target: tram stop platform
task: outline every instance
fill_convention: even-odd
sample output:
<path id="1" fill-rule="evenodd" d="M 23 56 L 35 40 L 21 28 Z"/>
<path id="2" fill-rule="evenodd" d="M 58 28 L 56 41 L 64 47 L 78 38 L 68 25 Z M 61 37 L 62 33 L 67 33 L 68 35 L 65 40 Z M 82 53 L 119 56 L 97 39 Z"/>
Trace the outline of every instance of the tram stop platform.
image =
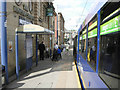
<path id="1" fill-rule="evenodd" d="M 67 89 L 72 88 L 76 88 L 80 90 L 81 88 L 80 82 L 76 67 L 72 53 L 72 48 L 71 50 L 63 52 L 62 53 L 62 59 L 61 59 L 58 61 L 53 61 L 49 59 L 45 59 L 38 62 L 38 66 L 33 68 L 28 72 L 21 76 L 20 76 L 19 80 L 16 80 L 10 83 L 6 86 L 6 89 L 19 89 L 28 88 L 32 88 L 33 90 L 39 88 L 37 89 L 42 88 L 69 88 Z"/>

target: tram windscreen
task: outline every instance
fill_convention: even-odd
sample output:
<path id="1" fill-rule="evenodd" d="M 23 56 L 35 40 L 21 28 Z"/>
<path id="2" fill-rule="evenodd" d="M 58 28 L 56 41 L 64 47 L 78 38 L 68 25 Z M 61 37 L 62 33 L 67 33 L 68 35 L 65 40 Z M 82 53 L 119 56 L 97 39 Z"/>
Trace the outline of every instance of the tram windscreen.
<path id="1" fill-rule="evenodd" d="M 105 35 L 101 35 L 100 48 L 100 54 L 99 69 L 99 74 L 100 76 L 106 83 L 110 88 L 115 88 L 119 86 L 119 83 L 117 82 L 120 82 L 120 71 L 119 67 L 120 63 L 120 30 L 119 32 L 115 32 L 110 34 Z"/>

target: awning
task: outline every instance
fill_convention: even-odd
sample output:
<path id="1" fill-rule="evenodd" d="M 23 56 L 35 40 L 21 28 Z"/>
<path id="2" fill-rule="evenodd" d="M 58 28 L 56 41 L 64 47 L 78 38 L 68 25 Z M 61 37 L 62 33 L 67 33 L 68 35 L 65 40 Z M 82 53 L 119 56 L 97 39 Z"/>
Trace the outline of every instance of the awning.
<path id="1" fill-rule="evenodd" d="M 30 24 L 25 24 L 27 25 L 22 25 L 17 28 L 16 29 L 16 33 L 30 33 L 43 34 L 54 34 L 54 32 L 50 30 L 45 28 L 38 25 Z"/>

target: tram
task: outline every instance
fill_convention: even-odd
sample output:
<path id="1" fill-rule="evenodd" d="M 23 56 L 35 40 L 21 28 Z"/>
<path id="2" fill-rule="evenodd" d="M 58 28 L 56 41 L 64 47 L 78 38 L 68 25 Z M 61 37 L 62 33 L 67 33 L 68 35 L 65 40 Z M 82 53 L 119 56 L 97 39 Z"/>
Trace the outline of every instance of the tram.
<path id="1" fill-rule="evenodd" d="M 109 1 L 100 2 L 96 3 L 96 7 L 90 12 L 80 27 L 78 31 L 78 35 L 74 38 L 74 56 L 76 52 L 76 56 L 77 68 L 82 85 L 83 88 L 99 88 L 114 89 L 112 88 L 120 89 L 120 84 L 119 86 L 120 80 L 120 71 L 119 67 L 120 63 L 120 22 L 120 1 L 117 1 L 115 2 L 111 0 L 111 2 Z"/>
<path id="2" fill-rule="evenodd" d="M 76 34 L 75 37 L 73 39 L 73 54 L 75 61 L 77 58 L 77 38 L 78 38 Z"/>

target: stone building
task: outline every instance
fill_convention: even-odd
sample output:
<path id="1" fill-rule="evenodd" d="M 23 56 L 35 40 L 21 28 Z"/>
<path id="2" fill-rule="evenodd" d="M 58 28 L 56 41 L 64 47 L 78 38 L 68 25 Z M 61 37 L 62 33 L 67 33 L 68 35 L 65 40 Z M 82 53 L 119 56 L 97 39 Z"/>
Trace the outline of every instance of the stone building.
<path id="1" fill-rule="evenodd" d="M 58 13 L 58 45 L 64 44 L 64 22 L 65 24 L 64 18 L 62 14 L 63 13 Z"/>
<path id="2" fill-rule="evenodd" d="M 53 16 L 50 17 L 46 16 L 46 10 L 48 6 L 49 8 L 49 5 L 53 6 L 53 3 L 49 2 L 38 2 L 40 3 L 36 2 L 35 1 L 35 6 L 34 7 L 35 11 L 34 16 L 35 14 L 35 24 L 39 25 L 48 29 L 54 31 L 54 22 L 55 24 L 54 17 L 54 13 Z M 45 45 L 50 48 L 50 39 L 51 41 L 51 47 L 53 47 L 53 44 L 52 44 L 54 41 L 54 35 L 39 35 L 39 42 L 44 41 Z M 52 11 L 55 12 L 55 10 Z"/>
<path id="3" fill-rule="evenodd" d="M 7 11 L 6 20 L 6 24 L 7 30 L 6 28 L 7 36 L 6 34 L 7 40 L 7 53 L 8 71 L 8 77 L 12 77 L 8 79 L 10 81 L 16 78 L 16 74 L 15 76 L 16 70 L 16 49 L 15 45 L 16 39 L 15 41 L 16 28 L 20 27 L 22 25 L 30 24 L 37 25 L 50 30 L 54 31 L 54 15 L 50 17 L 46 16 L 46 10 L 49 6 L 53 4 L 52 2 L 33 2 L 30 0 L 28 1 L 30 2 L 19 2 L 16 0 L 14 1 L 16 2 L 6 2 L 6 13 Z M 27 66 L 27 64 L 25 64 L 29 61 L 26 61 L 27 53 L 27 49 L 26 51 L 27 45 L 27 37 L 30 36 L 30 34 L 24 33 L 26 34 L 18 34 L 18 43 L 19 49 L 18 47 L 19 61 L 19 70 L 20 74 L 22 72 L 24 73 Z M 53 47 L 52 41 L 53 43 L 54 41 L 54 39 L 51 39 L 51 45 L 50 42 L 50 37 L 53 38 L 54 38 L 54 35 L 44 35 L 44 33 L 42 34 L 36 34 L 31 35 L 31 40 L 31 47 L 32 53 L 29 54 L 32 54 L 31 60 L 29 64 L 31 65 L 29 68 L 32 66 L 32 62 L 36 62 L 36 35 L 37 35 L 38 39 L 39 39 L 38 42 L 44 41 L 45 45 L 49 47 Z M 2 61 L 2 65 L 4 65 L 4 63 L 6 62 Z M 55 11 L 54 12 L 55 14 Z"/>
<path id="4" fill-rule="evenodd" d="M 58 35 L 57 31 L 58 27 L 57 18 L 57 13 L 55 13 L 55 29 L 54 34 L 55 32 L 54 36 L 55 34 L 55 43 L 57 43 L 57 33 Z"/>
<path id="5" fill-rule="evenodd" d="M 16 72 L 16 68 L 15 49 L 16 49 L 15 46 L 15 36 L 16 28 L 20 26 L 21 25 L 30 24 L 34 24 L 34 3 L 30 2 L 6 2 L 6 6 L 7 18 L 6 16 L 7 24 L 7 46 L 8 50 L 7 48 L 8 64 L 8 73 L 9 77 L 13 76 Z M 25 69 L 26 67 L 26 34 L 19 34 L 19 43 L 18 41 L 19 45 L 19 70 L 21 71 Z M 35 51 L 35 46 L 36 48 L 35 44 L 34 44 L 33 45 L 33 54 Z M 35 55 L 33 55 L 33 61 L 35 61 L 36 57 L 35 59 Z M 36 43 L 35 42 L 35 37 L 33 37 L 33 43 Z M 15 78 L 14 76 L 12 79 Z M 10 79 L 9 79 L 10 81 L 12 80 Z"/>

